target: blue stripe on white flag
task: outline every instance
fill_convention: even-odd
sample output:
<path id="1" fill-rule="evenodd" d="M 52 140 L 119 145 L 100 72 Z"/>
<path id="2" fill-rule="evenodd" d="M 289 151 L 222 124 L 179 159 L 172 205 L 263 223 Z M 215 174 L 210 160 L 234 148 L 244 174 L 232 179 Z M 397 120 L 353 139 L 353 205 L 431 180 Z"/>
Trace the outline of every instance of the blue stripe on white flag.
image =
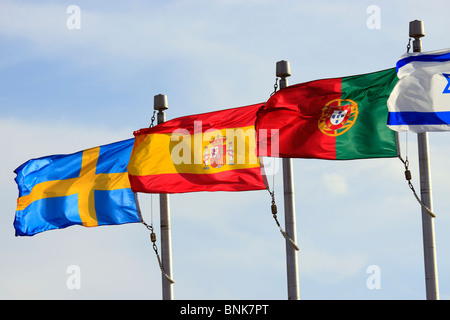
<path id="1" fill-rule="evenodd" d="M 447 53 L 439 54 L 430 54 L 414 55 L 406 57 L 398 61 L 396 65 L 397 71 L 402 67 L 409 63 L 416 61 L 423 62 L 443 62 L 450 61 L 450 52 L 445 52 Z"/>
<path id="2" fill-rule="evenodd" d="M 445 112 L 389 112 L 387 124 L 391 126 L 398 125 L 445 125 L 450 124 L 450 110 Z"/>

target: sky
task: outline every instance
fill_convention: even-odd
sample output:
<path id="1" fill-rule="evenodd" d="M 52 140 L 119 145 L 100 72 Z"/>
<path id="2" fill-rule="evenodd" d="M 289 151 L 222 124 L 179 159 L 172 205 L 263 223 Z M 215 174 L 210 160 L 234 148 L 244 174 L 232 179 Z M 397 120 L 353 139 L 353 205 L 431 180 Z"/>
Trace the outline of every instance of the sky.
<path id="1" fill-rule="evenodd" d="M 449 2 L 434 0 L 432 6 L 418 0 L 374 1 L 223 0 L 119 1 L 14 1 L 0 0 L 0 169 L 0 253 L 0 299 L 161 299 L 161 274 L 146 228 L 140 223 L 92 228 L 76 226 L 46 232 L 30 237 L 15 237 L 13 223 L 18 192 L 13 171 L 27 160 L 47 155 L 65 154 L 133 137 L 133 131 L 149 126 L 153 110 L 153 96 L 166 93 L 169 106 L 165 117 L 171 118 L 265 102 L 273 91 L 276 61 L 289 60 L 292 74 L 288 79 L 290 85 L 317 79 L 355 75 L 391 68 L 407 49 L 409 22 L 416 19 L 424 21 L 426 36 L 422 39 L 424 51 L 448 48 Z M 423 255 L 421 210 L 406 182 L 402 163 L 397 158 L 342 161 L 293 159 L 300 299 L 369 299 L 426 299 Z M 202 192 L 170 195 L 174 299 L 237 299 L 285 300 L 287 296 L 285 242 L 271 215 L 269 193 L 265 190 L 244 192 Z M 429 139 L 437 261 L 440 299 L 450 299 L 450 198 L 447 193 L 450 179 L 448 133 L 429 133 Z M 419 180 L 416 133 L 401 133 L 402 156 L 408 155 L 414 185 L 419 191 Z M 159 204 L 157 195 L 139 194 L 144 220 L 153 224 L 159 240 Z M 284 226 L 282 173 L 275 174 L 274 187 L 280 223 Z M 73 270 L 78 270 L 79 287 L 70 286 Z M 377 287 L 367 285 L 377 269 Z M 78 17 L 70 8 L 72 4 L 80 8 Z"/>

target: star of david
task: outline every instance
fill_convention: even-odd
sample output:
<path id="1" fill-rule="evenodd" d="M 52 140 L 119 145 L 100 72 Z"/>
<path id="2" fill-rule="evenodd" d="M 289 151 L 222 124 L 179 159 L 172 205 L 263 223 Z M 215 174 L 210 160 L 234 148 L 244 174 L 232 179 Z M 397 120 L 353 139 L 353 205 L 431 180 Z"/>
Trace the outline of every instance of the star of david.
<path id="1" fill-rule="evenodd" d="M 442 73 L 442 75 L 446 78 L 448 82 L 445 88 L 444 89 L 443 94 L 448 93 L 450 93 L 450 74 Z"/>

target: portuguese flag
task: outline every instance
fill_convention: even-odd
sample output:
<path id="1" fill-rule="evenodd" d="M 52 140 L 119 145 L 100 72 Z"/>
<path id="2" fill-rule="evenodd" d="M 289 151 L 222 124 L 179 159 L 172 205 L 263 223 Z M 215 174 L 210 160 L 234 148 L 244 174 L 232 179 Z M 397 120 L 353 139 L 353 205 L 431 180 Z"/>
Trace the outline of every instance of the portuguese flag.
<path id="1" fill-rule="evenodd" d="M 297 158 L 312 158 L 340 160 L 388 157 L 397 157 L 395 133 L 387 127 L 387 119 L 388 113 L 387 100 L 397 81 L 396 69 L 392 68 L 374 73 L 345 77 L 318 80 L 286 87 L 274 94 L 258 112 L 256 126 L 258 137 L 258 155 L 267 156 Z"/>

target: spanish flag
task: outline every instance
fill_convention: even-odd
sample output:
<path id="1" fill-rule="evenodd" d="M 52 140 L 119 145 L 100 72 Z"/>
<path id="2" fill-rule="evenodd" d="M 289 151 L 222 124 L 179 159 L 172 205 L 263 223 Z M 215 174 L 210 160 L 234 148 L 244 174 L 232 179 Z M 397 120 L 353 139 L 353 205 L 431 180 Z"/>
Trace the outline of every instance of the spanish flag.
<path id="1" fill-rule="evenodd" d="M 177 193 L 207 191 L 236 191 L 259 190 L 266 188 L 261 170 L 259 159 L 256 154 L 256 135 L 255 128 L 256 112 L 263 104 L 256 104 L 248 106 L 177 118 L 160 124 L 154 127 L 142 129 L 134 132 L 135 140 L 128 167 L 131 188 L 134 192 L 155 193 Z"/>

